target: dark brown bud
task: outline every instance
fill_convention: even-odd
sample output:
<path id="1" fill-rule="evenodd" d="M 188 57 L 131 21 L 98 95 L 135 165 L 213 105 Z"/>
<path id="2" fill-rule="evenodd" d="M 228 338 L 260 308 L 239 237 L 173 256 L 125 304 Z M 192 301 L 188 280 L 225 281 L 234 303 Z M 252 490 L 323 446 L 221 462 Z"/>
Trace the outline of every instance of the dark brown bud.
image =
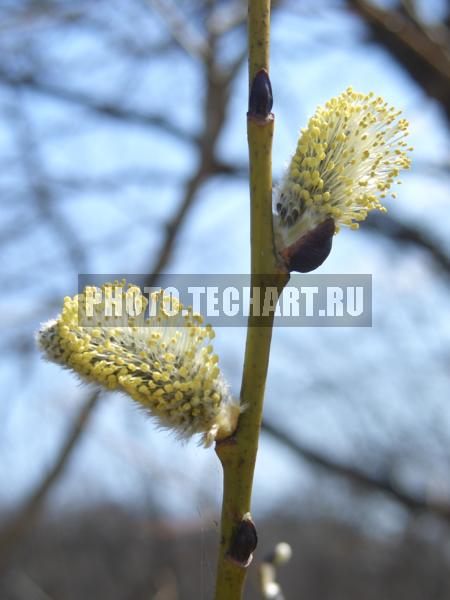
<path id="1" fill-rule="evenodd" d="M 289 271 L 297 271 L 303 273 L 312 271 L 319 267 L 326 259 L 330 253 L 332 246 L 332 242 L 335 231 L 335 224 L 333 218 L 328 218 L 313 229 L 305 234 L 290 246 L 281 251 L 281 255 Z"/>
<path id="2" fill-rule="evenodd" d="M 251 562 L 253 556 L 252 554 L 257 545 L 257 531 L 249 513 L 243 516 L 243 518 L 236 528 L 227 557 L 234 562 L 243 567 L 247 567 Z"/>
<path id="3" fill-rule="evenodd" d="M 260 119 L 266 119 L 271 113 L 273 102 L 273 98 L 271 84 L 268 73 L 265 69 L 260 69 L 256 74 L 252 83 L 250 91 L 248 115 Z"/>

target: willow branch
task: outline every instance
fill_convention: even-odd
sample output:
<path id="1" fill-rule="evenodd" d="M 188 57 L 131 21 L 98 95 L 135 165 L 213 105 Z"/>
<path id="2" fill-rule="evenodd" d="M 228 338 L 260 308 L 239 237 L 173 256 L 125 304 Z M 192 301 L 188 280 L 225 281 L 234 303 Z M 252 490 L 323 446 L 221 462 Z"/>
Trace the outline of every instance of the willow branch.
<path id="1" fill-rule="evenodd" d="M 250 516 L 252 485 L 257 452 L 272 334 L 273 312 L 266 317 L 253 315 L 249 317 L 241 394 L 241 401 L 245 408 L 234 436 L 216 445 L 216 451 L 222 465 L 224 473 L 220 544 L 215 596 L 216 600 L 239 600 L 242 596 L 247 567 L 251 560 L 256 541 L 256 531 Z M 271 104 L 270 83 L 268 77 L 269 62 L 270 0 L 249 0 L 248 30 L 249 44 L 249 78 L 251 89 L 247 124 L 250 170 L 251 228 L 251 260 L 252 288 L 258 287 L 264 293 L 265 288 L 274 285 L 281 290 L 288 277 L 279 273 L 273 245 L 272 212 L 272 172 L 271 155 L 274 120 L 270 112 Z"/>

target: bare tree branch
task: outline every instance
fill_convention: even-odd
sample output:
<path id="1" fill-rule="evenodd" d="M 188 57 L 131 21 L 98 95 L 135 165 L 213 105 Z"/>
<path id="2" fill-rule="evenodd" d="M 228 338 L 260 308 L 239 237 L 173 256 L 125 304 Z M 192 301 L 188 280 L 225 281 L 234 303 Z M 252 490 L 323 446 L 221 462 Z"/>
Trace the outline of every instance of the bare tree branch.
<path id="1" fill-rule="evenodd" d="M 450 505 L 437 503 L 423 496 L 414 495 L 395 486 L 389 478 L 372 475 L 353 466 L 340 463 L 305 446 L 301 442 L 272 424 L 264 421 L 261 429 L 275 440 L 291 450 L 296 456 L 307 461 L 316 467 L 323 468 L 331 474 L 344 478 L 351 483 L 362 487 L 371 492 L 380 492 L 397 501 L 402 505 L 412 511 L 427 511 L 450 522 Z"/>
<path id="2" fill-rule="evenodd" d="M 207 42 L 189 21 L 186 15 L 182 11 L 180 7 L 170 0 L 147 0 L 148 4 L 156 11 L 166 25 L 173 38 L 183 50 L 196 59 L 206 60 L 210 49 Z"/>
<path id="3" fill-rule="evenodd" d="M 205 64 L 205 77 L 207 81 L 207 90 L 205 102 L 205 119 L 203 131 L 198 143 L 199 151 L 199 158 L 197 170 L 194 174 L 186 183 L 184 196 L 180 204 L 178 211 L 166 227 L 166 233 L 162 248 L 146 283 L 150 287 L 155 285 L 155 274 L 161 273 L 170 259 L 174 245 L 176 235 L 182 226 L 188 211 L 198 191 L 205 180 L 217 173 L 220 164 L 215 157 L 217 144 L 220 134 L 225 123 L 232 77 L 237 74 L 238 68 L 236 67 L 224 74 L 218 69 L 213 55 L 208 58 Z M 215 44 L 215 35 L 210 34 L 210 45 L 213 53 Z M 244 52 L 237 60 L 235 66 L 243 60 Z"/>
<path id="4" fill-rule="evenodd" d="M 439 101 L 446 112 L 448 118 L 450 118 L 450 61 L 448 52 L 442 45 L 429 37 L 407 11 L 385 10 L 366 0 L 347 0 L 347 4 L 366 21 L 376 41 L 383 45 L 428 95 Z"/>
<path id="5" fill-rule="evenodd" d="M 0 81 L 12 87 L 27 89 L 40 94 L 77 105 L 101 116 L 128 123 L 133 123 L 148 127 L 157 128 L 175 137 L 180 141 L 195 143 L 196 136 L 178 127 L 172 122 L 161 115 L 142 112 L 131 108 L 124 108 L 111 101 L 99 101 L 82 92 L 67 89 L 54 84 L 40 80 L 31 74 L 19 76 L 11 74 L 0 68 Z"/>
<path id="6" fill-rule="evenodd" d="M 83 433 L 100 396 L 99 391 L 90 395 L 83 404 L 70 427 L 60 450 L 57 454 L 52 466 L 42 481 L 39 481 L 33 492 L 29 495 L 22 507 L 7 525 L 0 533 L 0 566 L 7 557 L 10 552 L 32 525 L 37 515 L 41 509 L 49 491 L 57 481 L 64 470 L 71 456 Z"/>
<path id="7" fill-rule="evenodd" d="M 22 162 L 25 178 L 31 195 L 34 200 L 34 204 L 43 220 L 50 226 L 67 250 L 67 255 L 76 270 L 81 269 L 86 266 L 86 257 L 81 243 L 74 229 L 62 215 L 52 207 L 52 191 L 45 183 L 46 179 L 42 160 L 39 154 L 38 144 L 34 138 L 31 124 L 21 102 L 20 94 L 16 94 L 16 103 L 9 108 L 15 126 L 19 157 Z"/>
<path id="8" fill-rule="evenodd" d="M 371 214 L 363 226 L 396 242 L 410 244 L 427 252 L 439 268 L 450 278 L 450 256 L 444 249 L 438 240 L 433 239 L 421 228 L 408 224 L 389 214 Z"/>
<path id="9" fill-rule="evenodd" d="M 209 41 L 212 49 L 208 59 L 204 64 L 207 87 L 205 102 L 205 118 L 203 131 L 197 142 L 199 154 L 198 167 L 190 179 L 186 182 L 184 194 L 177 211 L 167 226 L 165 237 L 148 279 L 148 285 L 155 286 L 158 277 L 169 261 L 179 232 L 202 184 L 209 178 L 217 173 L 220 164 L 215 158 L 215 149 L 221 132 L 226 120 L 226 115 L 232 78 L 229 70 L 224 74 L 217 65 L 214 57 L 215 39 L 212 33 Z M 8 553 L 22 538 L 32 525 L 51 489 L 61 475 L 75 447 L 82 430 L 86 425 L 98 398 L 88 398 L 57 457 L 53 469 L 38 485 L 14 520 L 0 536 L 0 559 L 5 559 Z M 238 70 L 236 66 L 232 71 L 235 75 Z M 234 65 L 242 61 L 240 56 Z M 222 165 L 220 169 L 226 169 Z"/>

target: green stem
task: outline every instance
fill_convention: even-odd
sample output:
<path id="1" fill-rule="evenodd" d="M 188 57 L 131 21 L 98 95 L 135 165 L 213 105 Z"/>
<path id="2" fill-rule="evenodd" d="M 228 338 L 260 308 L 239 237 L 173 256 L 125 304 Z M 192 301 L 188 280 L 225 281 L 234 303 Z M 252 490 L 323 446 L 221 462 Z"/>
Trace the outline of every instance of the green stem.
<path id="1" fill-rule="evenodd" d="M 267 317 L 252 315 L 249 320 L 241 392 L 241 401 L 245 408 L 234 436 L 216 445 L 216 452 L 223 466 L 224 478 L 220 545 L 215 600 L 237 600 L 241 599 L 247 568 L 230 559 L 229 552 L 233 537 L 245 514 L 250 511 L 253 479 L 262 415 L 265 385 L 269 359 L 273 320 L 273 312 Z M 262 295 L 268 286 L 277 288 L 280 293 L 288 279 L 288 275 L 281 272 L 275 255 L 273 239 L 272 202 L 272 173 L 271 154 L 274 123 L 273 114 L 265 118 L 248 117 L 248 134 L 250 174 L 251 220 L 251 254 L 252 286 L 259 287 Z M 251 84 L 256 73 L 262 68 L 269 69 L 270 0 L 249 0 L 248 32 L 249 36 L 249 75 Z"/>

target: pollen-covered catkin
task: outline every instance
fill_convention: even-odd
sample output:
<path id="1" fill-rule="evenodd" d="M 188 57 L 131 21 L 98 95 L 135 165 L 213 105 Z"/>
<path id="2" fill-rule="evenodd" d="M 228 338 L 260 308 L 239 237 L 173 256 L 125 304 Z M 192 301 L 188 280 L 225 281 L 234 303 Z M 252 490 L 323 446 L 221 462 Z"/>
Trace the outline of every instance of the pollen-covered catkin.
<path id="1" fill-rule="evenodd" d="M 324 107 L 319 107 L 306 128 L 302 130 L 295 153 L 274 197 L 276 242 L 279 250 L 288 247 L 328 219 L 333 219 L 336 233 L 342 225 L 355 229 L 372 209 L 386 210 L 382 202 L 398 179 L 400 171 L 411 167 L 408 152 L 412 150 L 404 139 L 408 136 L 408 122 L 400 117 L 401 112 L 390 106 L 379 96 L 358 94 L 349 87 L 344 93 L 328 101 Z M 395 198 L 395 191 L 390 195 Z"/>
<path id="2" fill-rule="evenodd" d="M 232 397 L 218 365 L 218 356 L 214 354 L 211 342 L 215 334 L 210 326 L 202 324 L 202 318 L 161 293 L 153 294 L 154 316 L 144 317 L 147 301 L 142 295 L 143 311 L 134 318 L 124 316 L 119 320 L 107 315 L 105 298 L 112 295 L 122 301 L 124 307 L 130 294 L 140 294 L 139 288 L 116 282 L 102 285 L 102 301 L 89 304 L 89 300 L 96 294 L 96 288 L 87 287 L 82 294 L 65 298 L 62 313 L 56 319 L 43 325 L 37 336 L 38 344 L 47 359 L 74 371 L 84 379 L 112 390 L 123 390 L 149 412 L 162 427 L 174 430 L 181 438 L 200 433 L 205 446 L 234 433 L 240 412 L 239 402 Z"/>

